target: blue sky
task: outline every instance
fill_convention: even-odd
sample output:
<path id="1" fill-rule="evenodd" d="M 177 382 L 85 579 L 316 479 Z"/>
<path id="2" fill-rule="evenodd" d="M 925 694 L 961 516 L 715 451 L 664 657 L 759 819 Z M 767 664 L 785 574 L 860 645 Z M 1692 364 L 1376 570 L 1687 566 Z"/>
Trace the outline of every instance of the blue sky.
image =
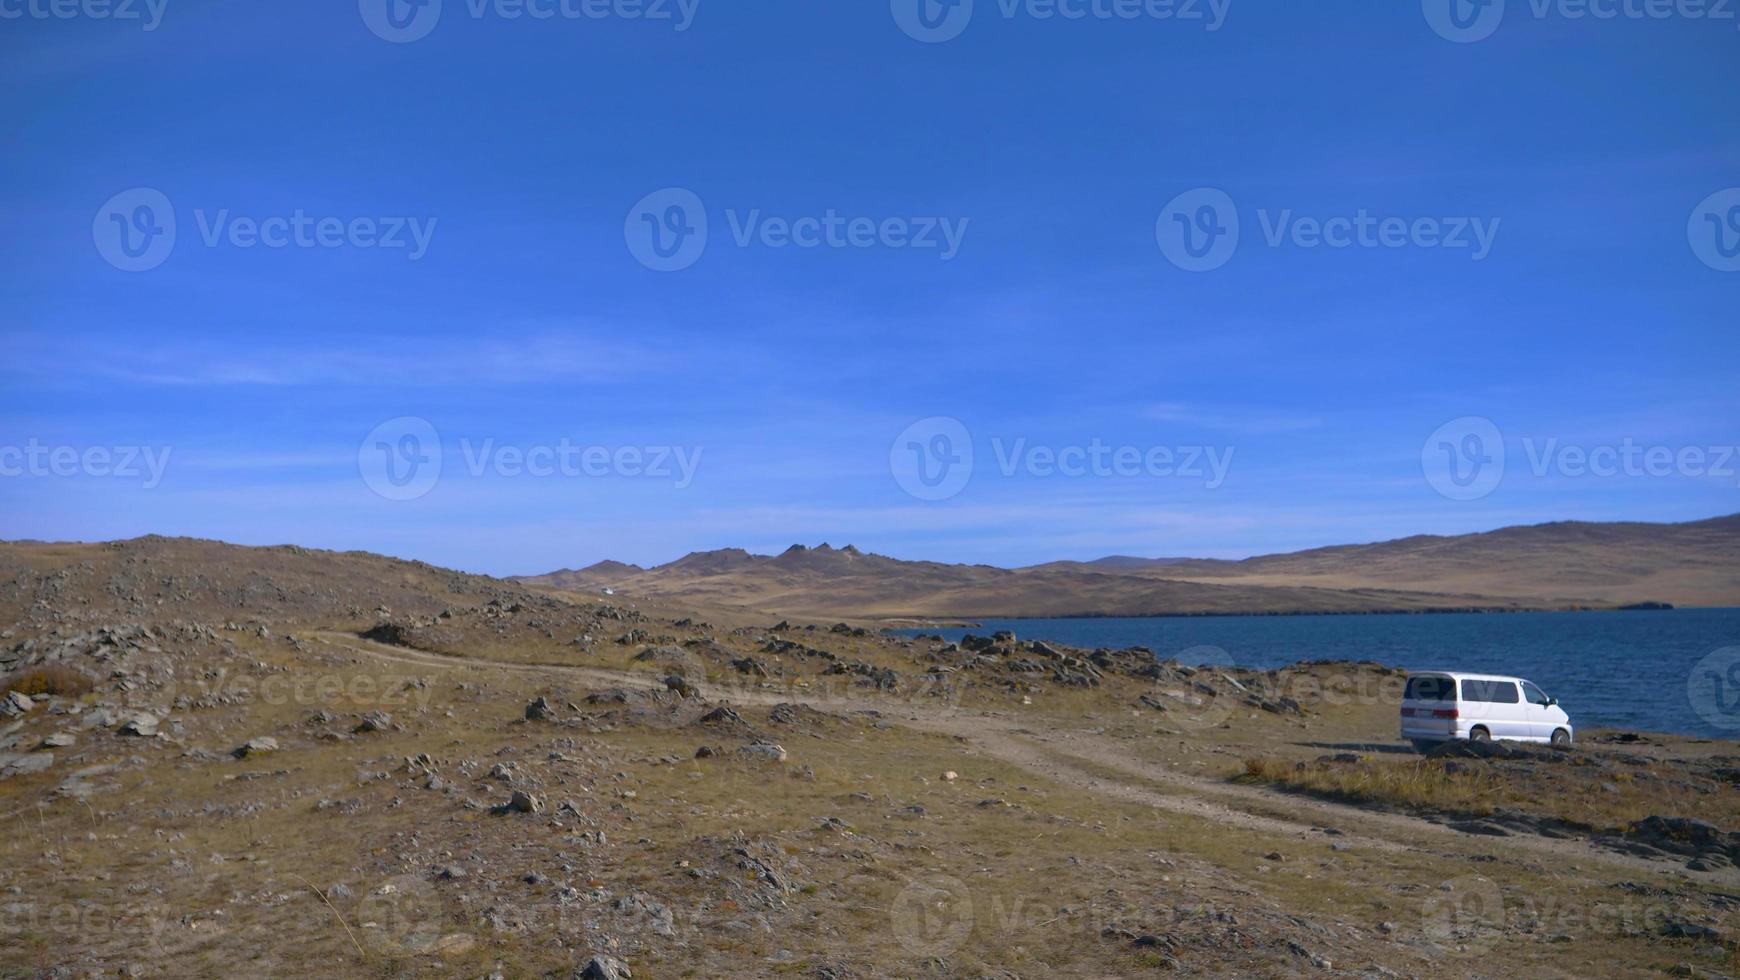
<path id="1" fill-rule="evenodd" d="M 419 39 L 384 40 L 376 0 L 325 5 L 166 1 L 156 22 L 35 16 L 25 0 L 3 0 L 0 45 L 3 238 L 0 251 L 0 537 L 96 540 L 154 533 L 372 550 L 495 574 L 827 540 L 905 557 L 1012 564 L 1117 553 L 1226 556 L 1559 519 L 1687 520 L 1740 511 L 1740 442 L 1734 244 L 1740 235 L 1740 163 L 1740 35 L 1735 19 L 1589 19 L 1515 0 L 1491 35 L 1460 44 L 1435 32 L 1425 4 L 1230 2 L 1218 27 L 1174 16 L 1044 18 L 1035 4 L 979 0 L 956 38 L 909 37 L 890 4 L 698 3 L 685 27 L 602 5 L 608 16 L 511 17 L 510 0 L 445 0 L 439 11 L 396 8 Z M 1223 191 L 1239 245 L 1216 269 L 1191 272 L 1162 245 L 1201 187 Z M 675 272 L 649 268 L 633 229 L 667 217 L 670 188 L 690 193 L 708 227 L 699 257 Z M 175 225 L 171 247 L 134 272 L 112 238 L 135 217 L 141 188 L 160 194 Z M 1407 229 L 1395 245 L 1323 247 L 1309 224 L 1365 216 Z M 869 230 L 863 245 L 795 247 L 766 221 L 828 218 Z M 332 243 L 257 244 L 247 223 L 329 219 Z M 606 467 L 528 475 L 511 450 L 602 451 Z M 1586 472 L 1573 456 L 1632 448 L 1672 455 L 1672 466 Z M 906 453 L 955 475 L 940 497 L 899 463 Z M 439 479 L 382 484 L 375 460 L 403 475 L 439 456 Z M 1097 445 L 1108 455 L 1075 476 L 1045 463 Z M 1192 450 L 1224 471 L 1178 474 Z"/>

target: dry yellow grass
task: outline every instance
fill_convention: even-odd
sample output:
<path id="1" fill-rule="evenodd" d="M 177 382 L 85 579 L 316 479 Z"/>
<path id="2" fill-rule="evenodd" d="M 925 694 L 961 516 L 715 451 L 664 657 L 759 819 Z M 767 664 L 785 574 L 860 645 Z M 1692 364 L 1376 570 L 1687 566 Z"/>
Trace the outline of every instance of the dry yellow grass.
<path id="1" fill-rule="evenodd" d="M 1268 756 L 1247 757 L 1237 781 L 1269 785 L 1342 802 L 1385 805 L 1411 811 L 1431 811 L 1459 817 L 1486 817 L 1501 809 L 1515 809 L 1603 832 L 1621 832 L 1633 823 L 1651 815 L 1695 816 L 1728 827 L 1740 820 L 1740 794 L 1713 784 L 1702 788 L 1677 780 L 1640 780 L 1628 772 L 1588 772 L 1561 765 L 1554 769 L 1554 778 L 1541 778 L 1539 769 L 1503 764 L 1416 759 L 1390 762 L 1304 762 Z"/>

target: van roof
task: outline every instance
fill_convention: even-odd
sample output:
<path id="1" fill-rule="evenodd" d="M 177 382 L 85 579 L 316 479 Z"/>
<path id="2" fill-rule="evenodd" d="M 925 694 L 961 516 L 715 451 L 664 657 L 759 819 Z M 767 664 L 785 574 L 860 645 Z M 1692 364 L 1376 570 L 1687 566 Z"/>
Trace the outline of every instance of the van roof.
<path id="1" fill-rule="evenodd" d="M 1408 677 L 1432 676 L 1453 678 L 1459 680 L 1505 681 L 1523 683 L 1532 683 L 1521 677 L 1505 675 L 1497 675 L 1451 671 L 1408 671 Z"/>

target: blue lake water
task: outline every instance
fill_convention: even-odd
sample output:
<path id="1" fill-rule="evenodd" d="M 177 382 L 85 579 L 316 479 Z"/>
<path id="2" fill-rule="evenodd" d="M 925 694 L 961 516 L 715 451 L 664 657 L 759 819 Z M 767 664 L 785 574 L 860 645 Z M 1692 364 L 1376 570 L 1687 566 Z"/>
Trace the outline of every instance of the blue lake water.
<path id="1" fill-rule="evenodd" d="M 1533 680 L 1563 703 L 1576 725 L 1626 728 L 1740 740 L 1740 609 L 1691 609 L 1648 612 L 1197 617 L 987 620 L 975 628 L 900 630 L 901 635 L 940 634 L 955 641 L 965 634 L 1012 630 L 1023 640 L 1040 639 L 1083 648 L 1143 646 L 1186 663 L 1220 659 L 1192 648 L 1219 648 L 1234 665 L 1266 669 L 1306 660 L 1368 660 L 1412 670 L 1446 669 L 1518 675 Z"/>

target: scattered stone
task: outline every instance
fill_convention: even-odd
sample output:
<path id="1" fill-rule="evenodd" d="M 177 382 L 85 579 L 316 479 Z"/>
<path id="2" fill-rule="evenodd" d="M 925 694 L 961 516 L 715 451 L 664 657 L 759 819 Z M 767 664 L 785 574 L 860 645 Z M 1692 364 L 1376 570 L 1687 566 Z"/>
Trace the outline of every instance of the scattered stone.
<path id="1" fill-rule="evenodd" d="M 1448 758 L 1484 759 L 1510 759 L 1527 754 L 1525 750 L 1518 749 L 1506 741 L 1476 741 L 1456 739 L 1443 742 L 1433 747 L 1427 754 L 1429 758 L 1439 759 Z"/>
<path id="2" fill-rule="evenodd" d="M 720 706 L 704 715 L 699 719 L 702 724 L 743 724 L 743 719 L 730 706 Z"/>
<path id="3" fill-rule="evenodd" d="M 148 738 L 157 736 L 159 721 L 154 715 L 142 712 L 136 712 L 124 718 L 118 730 L 119 735 Z"/>
<path id="4" fill-rule="evenodd" d="M 1674 939 L 1687 939 L 1720 943 L 1724 940 L 1722 932 L 1716 928 L 1681 920 L 1674 920 L 1663 924 L 1662 935 Z"/>
<path id="5" fill-rule="evenodd" d="M 547 698 L 540 696 L 526 706 L 524 714 L 527 721 L 549 721 L 555 718 L 554 712 Z"/>
<path id="6" fill-rule="evenodd" d="M 542 802 L 536 797 L 522 790 L 515 790 L 512 794 L 509 802 L 502 807 L 503 812 L 511 812 L 528 814 L 541 812 L 543 808 Z"/>
<path id="7" fill-rule="evenodd" d="M 73 746 L 76 742 L 76 738 L 74 734 L 62 732 L 51 734 L 45 737 L 41 744 L 41 748 L 65 748 Z"/>
<path id="8" fill-rule="evenodd" d="M 392 725 L 392 719 L 390 714 L 380 711 L 373 711 L 364 715 L 361 721 L 353 731 L 360 733 L 370 733 L 388 731 Z"/>
<path id="9" fill-rule="evenodd" d="M 35 705 L 34 699 L 17 691 L 9 691 L 4 698 L 0 700 L 0 714 L 9 717 L 13 717 L 24 714 L 34 709 Z"/>
<path id="10" fill-rule="evenodd" d="M 629 967 L 619 959 L 606 955 L 597 955 L 590 960 L 587 965 L 575 974 L 576 980 L 632 980 L 633 975 Z"/>
<path id="11" fill-rule="evenodd" d="M 233 751 L 233 755 L 239 759 L 278 751 L 279 746 L 273 737 L 259 737 L 250 740 Z"/>
<path id="12" fill-rule="evenodd" d="M 43 771 L 51 767 L 54 761 L 54 755 L 50 752 L 39 751 L 28 753 L 0 753 L 0 780 L 23 774 Z"/>
<path id="13" fill-rule="evenodd" d="M 786 761 L 788 755 L 785 749 L 777 744 L 763 743 L 756 743 L 738 748 L 738 754 L 746 758 L 763 761 L 782 762 Z"/>

